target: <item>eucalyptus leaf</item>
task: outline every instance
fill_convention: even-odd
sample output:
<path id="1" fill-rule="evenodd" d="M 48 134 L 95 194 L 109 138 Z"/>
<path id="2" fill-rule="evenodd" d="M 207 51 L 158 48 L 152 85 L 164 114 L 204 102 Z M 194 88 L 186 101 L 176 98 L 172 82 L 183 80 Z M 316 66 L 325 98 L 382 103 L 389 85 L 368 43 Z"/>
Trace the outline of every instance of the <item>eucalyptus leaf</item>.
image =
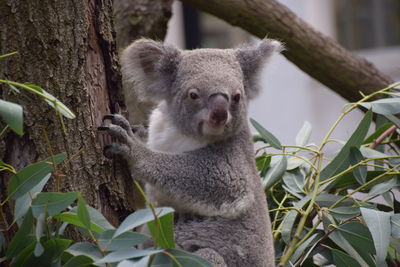
<path id="1" fill-rule="evenodd" d="M 109 263 L 118 262 L 123 260 L 141 257 L 156 254 L 162 251 L 163 250 L 158 250 L 148 249 L 144 250 L 132 248 L 128 248 L 124 249 L 121 249 L 110 253 L 105 256 L 99 260 L 94 263 Z"/>
<path id="2" fill-rule="evenodd" d="M 151 233 L 153 238 L 156 242 L 157 243 L 157 247 L 167 249 L 171 248 L 175 248 L 174 231 L 174 217 L 173 213 L 170 213 L 163 216 L 157 220 L 154 220 L 147 223 L 149 229 Z"/>
<path id="3" fill-rule="evenodd" d="M 202 267 L 211 267 L 213 266 L 210 262 L 203 258 L 194 254 L 186 252 L 181 250 L 173 249 L 169 249 L 165 251 L 169 254 L 161 253 L 155 255 L 152 266 L 179 266 Z M 177 261 L 180 265 L 176 265 L 175 261 Z M 174 261 L 170 257 L 174 257 Z"/>
<path id="4" fill-rule="evenodd" d="M 340 221 L 345 220 L 347 220 L 356 216 L 360 214 L 360 208 L 358 207 L 350 207 L 344 206 L 346 207 L 340 207 L 334 208 L 330 210 L 330 214 L 336 219 Z"/>
<path id="5" fill-rule="evenodd" d="M 51 176 L 50 172 L 48 175 L 46 175 L 42 181 L 31 189 L 31 190 L 16 200 L 14 210 L 14 219 L 17 223 L 19 226 L 21 222 L 21 219 L 26 213 L 30 207 L 32 200 L 36 195 L 37 193 L 42 191 L 45 185 Z"/>
<path id="6" fill-rule="evenodd" d="M 378 183 L 372 187 L 368 193 L 368 197 L 372 197 L 380 195 L 391 190 L 396 187 L 400 185 L 400 184 L 397 177 L 395 175 L 395 177 L 389 180 Z"/>
<path id="7" fill-rule="evenodd" d="M 66 158 L 66 154 L 63 153 L 56 155 L 52 158 L 48 158 L 43 161 L 30 165 L 24 168 L 14 175 L 11 178 L 8 184 L 7 192 L 8 196 L 7 199 L 11 198 L 16 199 L 22 196 L 28 192 L 34 187 L 47 177 L 47 176 L 54 168 L 53 163 L 53 159 L 57 166 L 59 164 Z"/>
<path id="8" fill-rule="evenodd" d="M 329 235 L 329 239 L 330 239 L 338 246 L 344 250 L 352 257 L 362 266 L 368 266 L 367 262 L 362 258 L 358 252 L 345 238 L 340 231 L 334 230 Z M 331 229 L 332 225 L 337 228 L 337 225 L 335 221 L 331 215 L 327 214 L 323 214 L 323 225 L 326 232 L 330 229 Z"/>
<path id="9" fill-rule="evenodd" d="M 353 146 L 359 148 L 365 138 L 365 137 L 369 130 L 372 119 L 372 112 L 369 110 L 365 115 L 361 122 L 360 122 L 358 126 L 349 139 L 332 161 L 321 171 L 320 176 L 320 180 L 323 181 L 346 169 L 350 164 L 349 159 L 350 147 Z"/>
<path id="10" fill-rule="evenodd" d="M 321 238 L 321 235 L 317 233 L 315 234 L 314 234 L 305 241 L 298 247 L 297 247 L 295 251 L 290 259 L 290 262 L 293 264 L 304 254 L 307 248 L 313 244 L 319 239 Z"/>
<path id="11" fill-rule="evenodd" d="M 302 165 L 305 161 L 301 158 L 294 156 L 289 156 L 287 159 L 287 165 L 286 170 L 288 170 L 288 171 L 296 169 Z"/>
<path id="12" fill-rule="evenodd" d="M 33 226 L 33 217 L 31 209 L 30 208 L 24 217 L 23 221 L 17 232 L 13 237 L 7 248 L 6 255 L 8 258 L 12 258 L 16 256 L 23 250 L 25 246 L 29 245 L 29 241 L 33 239 L 28 235 L 31 233 Z"/>
<path id="13" fill-rule="evenodd" d="M 78 204 L 77 213 L 78 217 L 86 229 L 90 230 L 91 228 L 91 223 L 89 213 L 86 207 L 86 203 L 84 199 L 83 199 L 81 195 L 78 195 Z"/>
<path id="14" fill-rule="evenodd" d="M 391 236 L 395 238 L 400 238 L 400 214 L 394 214 L 390 216 L 391 226 Z"/>
<path id="15" fill-rule="evenodd" d="M 280 150 L 282 149 L 282 146 L 280 142 L 273 134 L 268 131 L 256 121 L 254 119 L 250 119 L 250 121 L 253 126 L 258 132 L 262 138 L 263 138 L 264 142 L 269 144 L 273 147 Z"/>
<path id="16" fill-rule="evenodd" d="M 384 99 L 379 99 L 371 102 L 367 102 L 359 103 L 359 105 L 360 105 L 367 109 L 372 109 L 373 112 L 378 114 L 387 115 L 391 115 L 400 113 L 400 98 L 382 98 Z"/>
<path id="17" fill-rule="evenodd" d="M 374 142 L 375 138 L 376 139 L 384 132 L 392 126 L 393 126 L 393 123 L 389 122 L 382 124 L 373 134 L 372 134 L 366 138 L 363 142 L 363 144 L 368 144 Z"/>
<path id="18" fill-rule="evenodd" d="M 140 233 L 128 231 L 114 238 L 112 238 L 116 230 L 114 229 L 112 230 L 107 230 L 103 232 L 103 233 L 98 239 L 99 244 L 102 250 L 109 251 L 113 251 L 126 248 L 132 248 L 132 247 L 141 243 L 149 239 L 150 237 L 146 235 Z"/>
<path id="19" fill-rule="evenodd" d="M 311 136 L 312 128 L 311 124 L 307 121 L 305 121 L 302 127 L 296 136 L 296 145 L 299 146 L 304 146 L 309 142 L 310 136 Z"/>
<path id="20" fill-rule="evenodd" d="M 265 177 L 266 174 L 270 166 L 271 160 L 271 156 L 269 156 L 264 152 L 262 155 L 256 158 L 256 164 L 257 168 L 260 173 L 260 177 Z"/>
<path id="21" fill-rule="evenodd" d="M 74 256 L 84 255 L 84 256 L 88 257 L 94 261 L 96 261 L 103 257 L 100 251 L 94 244 L 87 242 L 78 242 L 69 247 L 66 251 L 68 253 Z"/>
<path id="22" fill-rule="evenodd" d="M 347 254 L 340 250 L 336 249 L 331 249 L 335 266 L 348 267 L 360 267 L 360 266 L 356 260 Z"/>
<path id="23" fill-rule="evenodd" d="M 3 119 L 10 127 L 15 133 L 21 136 L 23 135 L 23 110 L 22 106 L 19 105 L 11 102 L 5 101 L 0 99 L 0 115 Z"/>
<path id="24" fill-rule="evenodd" d="M 385 261 L 389 245 L 391 232 L 391 228 L 390 219 L 391 215 L 388 213 L 372 209 L 364 208 L 360 208 L 363 217 L 367 225 L 367 226 L 371 233 L 373 238 L 376 251 L 376 260 L 377 266 L 387 266 Z"/>
<path id="25" fill-rule="evenodd" d="M 365 184 L 367 175 L 367 166 L 363 165 L 356 167 L 353 171 L 355 178 L 360 185 L 361 185 Z M 349 157 L 350 163 L 353 167 L 354 166 L 358 164 L 362 161 L 364 160 L 363 156 L 357 147 L 353 146 L 351 146 L 350 149 L 350 153 Z"/>
<path id="26" fill-rule="evenodd" d="M 84 228 L 86 227 L 83 223 L 79 218 L 77 214 L 73 212 L 63 212 L 63 213 L 53 216 L 53 218 L 63 222 L 78 226 Z M 95 232 L 99 234 L 102 234 L 104 230 L 102 227 L 97 224 L 92 219 L 90 229 Z"/>
<path id="27" fill-rule="evenodd" d="M 151 209 L 147 208 L 149 209 L 144 209 L 138 210 L 133 213 L 126 218 L 125 219 L 118 228 L 113 237 L 114 238 L 123 233 L 143 224 L 144 224 L 155 219 Z M 159 207 L 155 208 L 155 210 L 156 215 L 157 214 L 158 219 L 167 214 L 174 212 L 174 209 L 169 207 Z"/>
<path id="28" fill-rule="evenodd" d="M 294 229 L 294 224 L 298 215 L 299 215 L 297 211 L 296 210 L 292 210 L 286 215 L 285 216 L 281 232 L 282 240 L 287 244 L 289 243 L 292 237 L 291 234 Z M 311 196 L 312 195 L 307 195 L 299 201 L 294 204 L 294 208 L 301 210 L 306 203 L 310 200 Z"/>
<path id="29" fill-rule="evenodd" d="M 37 257 L 41 256 L 44 251 L 44 249 L 40 242 L 40 240 L 42 236 L 45 224 L 45 214 L 40 214 L 37 219 L 36 227 L 35 231 L 36 239 L 37 242 L 35 247 L 34 254 Z"/>
<path id="30" fill-rule="evenodd" d="M 304 192 L 303 187 L 304 189 L 305 181 L 304 174 L 299 170 L 296 170 L 292 171 L 286 171 L 283 175 L 283 181 L 284 183 L 292 192 L 299 193 L 303 194 Z"/>
<path id="31" fill-rule="evenodd" d="M 94 262 L 91 258 L 84 255 L 79 255 L 74 257 L 73 257 L 68 260 L 63 266 L 64 267 L 77 267 L 90 266 L 90 264 Z"/>
<path id="32" fill-rule="evenodd" d="M 76 200 L 78 193 L 76 192 L 61 193 L 57 192 L 42 192 L 35 197 L 32 202 L 32 211 L 34 216 L 37 217 L 42 213 L 46 213 L 50 216 L 56 215 L 69 206 L 73 202 Z"/>
<path id="33" fill-rule="evenodd" d="M 266 190 L 267 190 L 282 178 L 287 166 L 287 161 L 286 156 L 280 156 L 279 160 L 273 164 L 266 174 L 265 178 L 264 178 L 262 183 L 265 191 Z"/>

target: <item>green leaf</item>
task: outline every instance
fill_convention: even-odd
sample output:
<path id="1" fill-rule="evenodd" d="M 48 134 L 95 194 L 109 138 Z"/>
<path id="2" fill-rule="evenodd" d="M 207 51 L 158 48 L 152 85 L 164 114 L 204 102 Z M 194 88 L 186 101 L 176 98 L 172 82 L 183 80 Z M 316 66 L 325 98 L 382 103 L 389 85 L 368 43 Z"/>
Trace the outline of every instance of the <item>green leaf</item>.
<path id="1" fill-rule="evenodd" d="M 14 220 L 17 221 L 18 225 L 20 225 L 20 220 L 26 213 L 30 207 L 31 206 L 32 198 L 34 198 L 35 197 L 37 193 L 42 191 L 45 185 L 51 176 L 50 172 L 40 183 L 35 186 L 28 192 L 16 200 L 14 210 Z"/>
<path id="2" fill-rule="evenodd" d="M 86 207 L 86 203 L 85 201 L 79 193 L 78 198 L 78 204 L 77 213 L 78 217 L 86 229 L 90 230 L 91 229 L 91 225 L 90 218 L 88 211 Z"/>
<path id="3" fill-rule="evenodd" d="M 7 189 L 8 195 L 7 199 L 11 198 L 16 199 L 28 192 L 37 185 L 54 169 L 53 164 L 52 158 L 51 157 L 42 161 L 28 166 L 19 171 L 18 173 L 11 177 Z M 56 165 L 60 164 L 66 157 L 66 154 L 62 153 L 54 156 L 54 161 Z"/>
<path id="4" fill-rule="evenodd" d="M 391 115 L 400 113 L 400 98 L 385 98 L 383 99 L 379 99 L 372 102 L 366 102 L 360 103 L 358 104 L 368 109 L 372 109 L 373 112 L 378 114 L 387 115 Z"/>
<path id="5" fill-rule="evenodd" d="M 330 214 L 336 219 L 340 221 L 346 220 L 354 217 L 359 214 L 360 214 L 360 210 L 359 207 L 338 207 L 330 210 Z"/>
<path id="6" fill-rule="evenodd" d="M 353 173 L 358 183 L 361 185 L 365 184 L 366 180 L 367 172 L 367 166 L 363 165 L 356 167 L 353 171 Z M 356 165 L 362 161 L 364 160 L 364 159 L 361 153 L 357 147 L 353 146 L 351 146 L 350 149 L 350 153 L 349 157 L 350 163 L 352 166 Z"/>
<path id="7" fill-rule="evenodd" d="M 334 230 L 329 235 L 329 239 L 331 239 L 336 245 L 344 250 L 352 257 L 362 266 L 368 266 L 367 262 L 363 259 L 356 249 L 346 240 L 340 231 Z M 327 214 L 323 214 L 323 225 L 326 233 L 332 226 L 332 225 L 336 228 L 337 226 L 335 221 L 331 215 Z"/>
<path id="8" fill-rule="evenodd" d="M 262 138 L 263 138 L 264 142 L 269 144 L 273 147 L 277 149 L 281 150 L 282 148 L 281 144 L 278 139 L 263 127 L 256 121 L 255 120 L 250 118 L 250 121 L 254 128 L 258 131 Z"/>
<path id="9" fill-rule="evenodd" d="M 62 193 L 56 192 L 43 192 L 38 194 L 32 202 L 32 207 L 33 215 L 36 217 L 43 213 L 47 213 L 50 216 L 56 215 L 68 207 L 71 203 L 75 201 L 79 193 L 75 192 Z"/>
<path id="10" fill-rule="evenodd" d="M 294 224 L 299 213 L 295 210 L 291 210 L 285 217 L 283 223 L 281 234 L 283 240 L 286 244 L 290 244 L 289 243 L 292 238 L 291 234 L 294 229 Z M 310 200 L 311 196 L 310 194 L 309 194 L 294 204 L 294 208 L 301 210 L 306 203 Z"/>
<path id="11" fill-rule="evenodd" d="M 320 180 L 323 181 L 339 173 L 344 170 L 348 167 L 350 163 L 348 157 L 349 159 L 350 147 L 353 146 L 359 148 L 363 141 L 369 129 L 372 119 L 372 112 L 369 110 L 365 115 L 355 131 L 354 131 L 352 135 L 340 151 L 332 161 L 321 171 L 320 176 Z"/>
<path id="12" fill-rule="evenodd" d="M 102 235 L 98 238 L 98 241 L 102 250 L 107 251 L 113 251 L 126 248 L 131 248 L 149 239 L 150 237 L 144 234 L 128 231 L 114 238 L 112 238 L 116 230 L 114 229 L 112 230 L 108 230 L 104 231 Z"/>
<path id="13" fill-rule="evenodd" d="M 194 254 L 186 252 L 181 250 L 173 249 L 167 249 L 166 251 L 169 255 L 162 253 L 157 254 L 154 258 L 152 266 L 178 266 L 169 256 L 173 256 L 175 260 L 179 262 L 180 266 L 201 267 L 212 267 L 213 265 L 208 261 Z"/>
<path id="14" fill-rule="evenodd" d="M 273 164 L 266 174 L 266 175 L 262 182 L 265 191 L 266 190 L 267 190 L 282 178 L 287 166 L 287 161 L 286 156 L 281 156 L 278 161 Z"/>
<path id="15" fill-rule="evenodd" d="M 138 226 L 146 223 L 150 221 L 154 220 L 154 216 L 151 210 L 152 209 L 146 208 L 148 209 L 143 209 L 135 211 L 134 213 L 130 215 L 123 221 L 114 234 L 114 238 L 121 234 L 134 228 Z M 174 209 L 173 209 L 169 207 L 156 207 L 155 210 L 158 218 L 160 218 L 166 214 L 174 212 Z"/>
<path id="16" fill-rule="evenodd" d="M 70 212 L 63 212 L 63 213 L 53 216 L 54 219 L 60 220 L 60 221 L 69 223 L 75 225 L 79 227 L 85 228 L 85 226 L 76 213 Z M 98 225 L 95 222 L 91 221 L 91 224 L 90 229 L 95 232 L 99 234 L 101 234 L 103 233 L 103 229 Z"/>
<path id="17" fill-rule="evenodd" d="M 364 140 L 363 145 L 371 143 L 376 139 L 384 132 L 392 126 L 393 126 L 393 123 L 389 122 L 388 122 L 379 127 L 374 133 L 369 136 Z"/>
<path id="18" fill-rule="evenodd" d="M 33 226 L 33 217 L 31 209 L 29 209 L 24 218 L 20 228 L 19 228 L 17 232 L 12 239 L 7 249 L 6 254 L 7 258 L 12 258 L 18 255 L 25 247 L 26 246 L 30 244 L 33 238 L 28 235 L 31 233 Z"/>
<path id="19" fill-rule="evenodd" d="M 13 266 L 25 267 L 40 266 L 58 266 L 54 264 L 61 260 L 61 255 L 68 247 L 72 241 L 67 239 L 53 238 L 48 240 L 43 243 L 44 250 L 43 254 L 39 257 L 35 256 L 32 250 L 30 252 L 28 256 L 22 259 L 18 259 Z"/>
<path id="20" fill-rule="evenodd" d="M 95 261 L 92 260 L 92 259 L 84 255 L 79 255 L 74 257 L 73 257 L 66 262 L 63 266 L 64 267 L 75 267 L 88 266 Z"/>
<path id="21" fill-rule="evenodd" d="M 293 195 L 300 199 L 303 198 L 304 193 L 303 188 L 305 184 L 305 181 L 303 173 L 299 170 L 295 170 L 293 171 L 286 171 L 283 176 L 283 180 L 284 184 L 283 186 L 285 190 L 286 190 Z"/>
<path id="22" fill-rule="evenodd" d="M 126 248 L 128 249 L 123 249 L 112 252 L 108 254 L 96 262 L 97 263 L 110 263 L 117 262 L 128 259 L 141 257 L 155 254 L 160 252 L 163 250 L 155 250 L 149 249 L 143 250 L 132 248 Z"/>
<path id="23" fill-rule="evenodd" d="M 340 250 L 335 249 L 331 249 L 335 266 L 346 267 L 360 267 L 361 265 L 353 258 Z"/>
<path id="24" fill-rule="evenodd" d="M 94 261 L 96 261 L 103 257 L 100 251 L 94 244 L 87 242 L 78 242 L 69 247 L 65 252 L 69 254 L 74 256 L 78 256 L 82 255 L 88 257 Z"/>
<path id="25" fill-rule="evenodd" d="M 312 129 L 312 128 L 311 124 L 307 121 L 305 121 L 301 129 L 296 136 L 296 145 L 299 146 L 305 146 L 309 141 L 311 135 Z"/>
<path id="26" fill-rule="evenodd" d="M 396 238 L 400 238 L 400 214 L 393 214 L 390 219 L 391 221 L 391 233 L 392 237 Z"/>
<path id="27" fill-rule="evenodd" d="M 257 168 L 260 173 L 260 177 L 265 177 L 266 174 L 270 166 L 271 160 L 271 156 L 269 156 L 264 152 L 262 155 L 256 158 L 256 164 Z"/>
<path id="28" fill-rule="evenodd" d="M 65 117 L 70 119 L 74 119 L 76 117 L 74 113 L 59 100 L 49 93 L 42 88 L 36 85 L 28 83 L 23 84 L 29 87 L 34 90 L 39 92 L 45 95 L 48 98 L 44 98 L 45 101 L 52 107 L 59 112 Z"/>
<path id="29" fill-rule="evenodd" d="M 136 260 L 124 260 L 120 262 L 117 266 L 118 267 L 147 267 L 151 265 L 149 265 L 150 257 L 151 256 L 146 256 Z M 153 263 L 151 266 L 155 267 L 155 265 Z M 168 266 L 163 266 L 166 267 Z M 159 267 L 161 267 L 160 265 Z"/>
<path id="30" fill-rule="evenodd" d="M 19 105 L 11 102 L 5 101 L 0 99 L 0 115 L 3 119 L 10 127 L 15 133 L 21 136 L 23 135 L 23 110 L 22 106 Z"/>
<path id="31" fill-rule="evenodd" d="M 373 240 L 371 235 L 367 227 L 361 223 L 354 221 L 338 226 L 337 230 L 340 231 L 343 236 L 368 264 L 370 266 L 375 266 L 375 264 L 372 259 L 373 259 L 371 255 L 376 254 Z"/>
<path id="32" fill-rule="evenodd" d="M 320 193 L 316 198 L 316 203 L 322 207 L 328 207 L 335 203 L 337 201 L 343 197 L 339 195 L 330 194 L 326 193 Z M 354 201 L 350 198 L 348 198 L 340 203 L 339 206 L 352 206 L 354 203 Z"/>
<path id="33" fill-rule="evenodd" d="M 42 238 L 43 231 L 45 224 L 45 214 L 40 214 L 37 219 L 36 227 L 35 231 L 36 239 L 37 242 L 35 247 L 34 254 L 37 257 L 41 256 L 44 251 L 44 249 L 40 242 L 41 236 Z"/>
<path id="34" fill-rule="evenodd" d="M 400 184 L 397 177 L 395 175 L 395 177 L 389 180 L 385 181 L 383 181 L 373 186 L 368 193 L 368 197 L 372 197 L 382 195 L 382 194 L 391 190 L 395 188 L 400 185 Z"/>
<path id="35" fill-rule="evenodd" d="M 299 246 L 297 248 L 290 259 L 290 261 L 294 266 L 294 264 L 304 253 L 307 248 L 312 245 L 318 240 L 321 238 L 321 234 L 315 233 L 317 234 L 314 234 L 305 241 Z"/>
<path id="36" fill-rule="evenodd" d="M 363 217 L 367 225 L 367 226 L 371 233 L 373 238 L 376 251 L 376 258 L 377 266 L 387 266 L 385 261 L 389 245 L 391 232 L 391 228 L 390 219 L 391 215 L 388 213 L 366 208 L 360 208 Z"/>
<path id="37" fill-rule="evenodd" d="M 157 243 L 157 247 L 163 248 L 166 249 L 171 248 L 175 248 L 174 231 L 174 218 L 173 213 L 169 213 L 162 217 L 157 220 L 154 220 L 147 223 L 149 229 L 151 233 L 153 238 Z"/>

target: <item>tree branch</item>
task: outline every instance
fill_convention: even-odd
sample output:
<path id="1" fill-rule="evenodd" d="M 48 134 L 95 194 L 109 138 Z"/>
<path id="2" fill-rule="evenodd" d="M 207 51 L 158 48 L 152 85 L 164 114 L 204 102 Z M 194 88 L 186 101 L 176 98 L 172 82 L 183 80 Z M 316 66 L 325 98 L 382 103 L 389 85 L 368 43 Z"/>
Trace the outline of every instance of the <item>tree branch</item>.
<path id="1" fill-rule="evenodd" d="M 283 41 L 288 49 L 282 54 L 305 72 L 346 99 L 351 102 L 357 101 L 360 97 L 359 91 L 368 94 L 385 87 L 393 82 L 390 77 L 382 73 L 366 60 L 353 54 L 341 46 L 337 42 L 317 31 L 298 17 L 285 6 L 274 0 L 181 0 L 182 2 L 214 15 L 235 26 L 239 26 L 255 36 L 262 38 L 266 36 Z"/>

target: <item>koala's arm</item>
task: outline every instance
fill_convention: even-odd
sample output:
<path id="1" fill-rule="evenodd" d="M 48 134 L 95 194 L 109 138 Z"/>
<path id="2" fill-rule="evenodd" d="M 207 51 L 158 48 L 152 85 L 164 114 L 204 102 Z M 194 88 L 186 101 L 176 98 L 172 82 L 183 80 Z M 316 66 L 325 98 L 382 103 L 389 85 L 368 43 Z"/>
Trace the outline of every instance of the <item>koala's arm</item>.
<path id="1" fill-rule="evenodd" d="M 192 212 L 207 216 L 235 217 L 249 207 L 253 201 L 253 196 L 249 178 L 241 169 L 249 163 L 239 157 L 235 157 L 235 162 L 231 162 L 231 158 L 227 157 L 227 151 L 224 151 L 224 146 L 218 147 L 207 147 L 182 154 L 169 154 L 152 151 L 135 136 L 122 126 L 111 124 L 106 127 L 109 134 L 119 140 L 110 147 L 112 154 L 120 154 L 125 158 L 130 166 L 131 171 L 135 179 L 141 179 L 153 185 Z"/>

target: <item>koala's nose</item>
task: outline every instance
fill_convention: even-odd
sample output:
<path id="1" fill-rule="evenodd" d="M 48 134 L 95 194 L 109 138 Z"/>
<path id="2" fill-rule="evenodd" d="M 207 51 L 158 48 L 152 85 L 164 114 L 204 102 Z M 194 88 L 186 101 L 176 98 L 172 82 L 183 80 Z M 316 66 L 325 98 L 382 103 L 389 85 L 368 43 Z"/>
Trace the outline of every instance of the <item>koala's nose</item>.
<path id="1" fill-rule="evenodd" d="M 221 94 L 215 94 L 209 97 L 209 110 L 210 108 L 209 122 L 211 126 L 218 127 L 224 125 L 228 118 L 228 111 L 229 103 L 227 97 Z"/>

